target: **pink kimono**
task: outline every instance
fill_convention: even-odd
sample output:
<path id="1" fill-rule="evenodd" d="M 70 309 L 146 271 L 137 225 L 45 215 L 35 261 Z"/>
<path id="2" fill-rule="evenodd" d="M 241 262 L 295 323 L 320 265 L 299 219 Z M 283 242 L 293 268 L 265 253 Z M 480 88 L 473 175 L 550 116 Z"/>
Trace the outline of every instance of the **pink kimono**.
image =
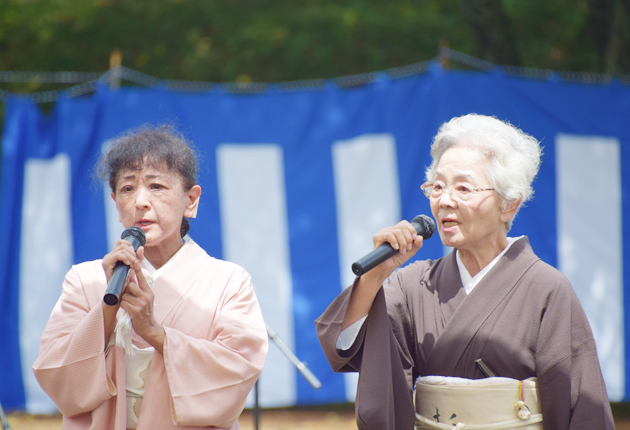
<path id="1" fill-rule="evenodd" d="M 219 428 L 238 429 L 238 418 L 244 407 L 247 396 L 263 368 L 268 347 L 268 335 L 249 274 L 237 265 L 212 258 L 190 239 L 179 251 L 177 263 L 165 269 L 155 281 L 155 318 L 165 329 L 164 355 L 154 352 L 146 383 L 137 430 Z M 126 429 L 125 359 L 122 348 L 113 346 L 105 352 L 103 313 L 101 304 L 106 287 L 106 279 L 100 260 L 74 265 L 65 278 L 62 295 L 53 310 L 41 340 L 39 356 L 33 366 L 36 378 L 64 415 L 63 429 Z M 133 342 L 139 349 L 151 346 L 133 332 Z"/>

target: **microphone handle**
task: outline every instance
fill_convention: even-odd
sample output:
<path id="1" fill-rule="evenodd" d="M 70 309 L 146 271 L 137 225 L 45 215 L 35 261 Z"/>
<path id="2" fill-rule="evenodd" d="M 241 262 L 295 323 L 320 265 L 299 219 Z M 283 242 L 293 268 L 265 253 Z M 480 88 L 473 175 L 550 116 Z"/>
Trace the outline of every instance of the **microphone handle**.
<path id="1" fill-rule="evenodd" d="M 396 254 L 398 250 L 393 249 L 389 243 L 384 243 L 365 256 L 352 264 L 352 270 L 355 275 L 360 276 L 372 269 L 384 261 L 390 258 Z M 418 215 L 410 222 L 418 235 L 422 236 L 424 240 L 429 239 L 433 234 L 435 230 L 435 224 L 430 218 L 425 215 Z"/>
<path id="2" fill-rule="evenodd" d="M 117 261 L 115 266 L 103 299 L 106 304 L 112 306 L 117 304 L 129 269 L 129 266 L 120 261 Z M 140 246 L 144 246 L 146 242 L 146 237 L 144 231 L 140 228 L 136 226 L 131 226 L 122 232 L 121 239 L 128 241 L 132 246 L 135 253 Z"/>
<path id="3" fill-rule="evenodd" d="M 389 243 L 383 243 L 365 256 L 352 264 L 352 270 L 355 275 L 360 276 L 377 266 L 384 261 L 390 258 L 396 254 L 398 250 L 393 249 Z"/>
<path id="4" fill-rule="evenodd" d="M 129 269 L 129 266 L 125 264 L 120 261 L 116 263 L 105 294 L 103 299 L 106 304 L 113 306 L 117 304 L 126 277 Z"/>

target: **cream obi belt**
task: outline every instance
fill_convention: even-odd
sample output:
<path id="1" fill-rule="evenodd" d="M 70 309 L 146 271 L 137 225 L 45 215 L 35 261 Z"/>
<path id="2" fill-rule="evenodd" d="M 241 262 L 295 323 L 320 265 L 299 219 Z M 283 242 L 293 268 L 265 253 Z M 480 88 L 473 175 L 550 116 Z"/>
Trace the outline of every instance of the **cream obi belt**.
<path id="1" fill-rule="evenodd" d="M 428 376 L 417 378 L 415 391 L 416 429 L 460 430 L 505 430 L 512 429 L 527 430 L 542 429 L 542 416 L 536 377 L 521 381 L 509 378 L 496 377 L 474 380 L 452 377 Z"/>

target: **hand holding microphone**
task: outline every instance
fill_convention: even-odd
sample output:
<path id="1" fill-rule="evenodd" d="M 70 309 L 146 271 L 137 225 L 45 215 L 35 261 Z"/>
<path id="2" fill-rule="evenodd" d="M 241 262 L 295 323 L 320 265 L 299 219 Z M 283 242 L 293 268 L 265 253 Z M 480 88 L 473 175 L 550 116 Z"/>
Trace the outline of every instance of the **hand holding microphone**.
<path id="1" fill-rule="evenodd" d="M 130 266 L 119 260 L 115 264 L 111 277 L 109 280 L 107 289 L 103 299 L 106 304 L 112 306 L 117 305 Z M 124 230 L 120 238 L 131 243 L 131 244 L 135 253 L 140 246 L 144 246 L 146 239 L 144 232 L 139 227 L 133 226 Z"/>
<path id="2" fill-rule="evenodd" d="M 399 253 L 399 249 L 394 249 L 390 244 L 386 242 L 377 247 L 371 252 L 359 260 L 352 264 L 352 270 L 355 275 L 360 276 L 377 266 L 386 260 Z M 435 224 L 432 219 L 425 215 L 418 215 L 410 222 L 417 234 L 426 240 L 432 236 L 435 230 Z"/>
<path id="3" fill-rule="evenodd" d="M 356 280 L 342 325 L 343 330 L 369 313 L 374 300 L 384 281 L 395 269 L 405 263 L 421 246 L 421 240 L 430 238 L 435 230 L 435 225 L 432 219 L 424 215 L 418 215 L 411 222 L 403 221 L 393 226 L 382 229 L 374 235 L 375 249 L 352 265 L 352 270 L 360 278 Z M 367 272 L 380 265 L 378 269 L 364 276 Z M 399 249 L 394 249 L 390 243 L 394 244 Z M 391 258 L 386 264 L 382 263 Z"/>

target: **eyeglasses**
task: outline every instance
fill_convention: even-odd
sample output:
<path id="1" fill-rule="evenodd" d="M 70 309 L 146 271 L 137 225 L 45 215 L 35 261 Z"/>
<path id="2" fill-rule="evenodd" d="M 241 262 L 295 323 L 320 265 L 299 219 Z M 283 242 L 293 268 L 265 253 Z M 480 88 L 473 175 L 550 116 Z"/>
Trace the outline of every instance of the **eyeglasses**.
<path id="1" fill-rule="evenodd" d="M 464 202 L 477 193 L 483 191 L 489 191 L 496 190 L 493 188 L 474 188 L 462 183 L 452 183 L 447 186 L 443 183 L 439 181 L 434 182 L 428 182 L 422 185 L 421 189 L 426 197 L 430 199 L 436 199 L 441 198 L 445 190 L 451 197 Z"/>

